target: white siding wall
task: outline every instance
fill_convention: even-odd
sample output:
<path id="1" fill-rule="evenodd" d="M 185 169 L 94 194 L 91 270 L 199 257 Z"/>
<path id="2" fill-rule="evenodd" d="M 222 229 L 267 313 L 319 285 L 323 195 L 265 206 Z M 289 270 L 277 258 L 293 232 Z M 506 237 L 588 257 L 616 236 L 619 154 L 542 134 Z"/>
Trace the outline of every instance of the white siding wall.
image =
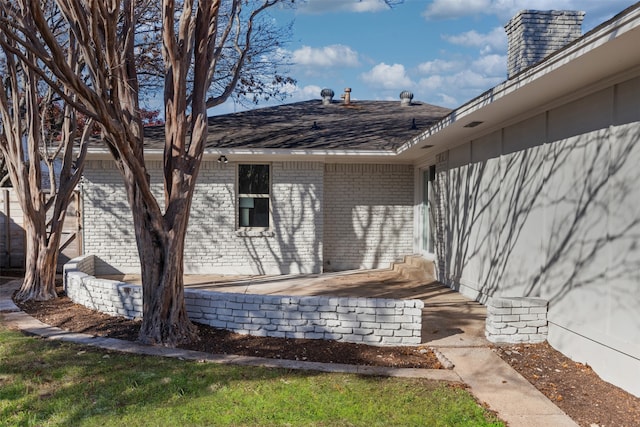
<path id="1" fill-rule="evenodd" d="M 640 395 L 640 268 L 640 88 L 638 77 L 540 114 L 448 151 L 448 166 L 440 169 L 437 178 L 445 203 L 439 213 L 440 234 L 446 239 L 437 245 L 441 279 L 471 296 L 482 300 L 488 296 L 532 296 L 549 300 L 549 342 L 574 359 L 587 362 L 604 378 Z"/>
<path id="2" fill-rule="evenodd" d="M 325 166 L 325 176 L 324 180 L 325 196 L 324 221 L 325 227 L 324 256 L 324 265 L 326 270 L 337 270 L 388 267 L 390 263 L 413 251 L 413 167 L 404 165 L 338 164 L 330 164 Z"/>

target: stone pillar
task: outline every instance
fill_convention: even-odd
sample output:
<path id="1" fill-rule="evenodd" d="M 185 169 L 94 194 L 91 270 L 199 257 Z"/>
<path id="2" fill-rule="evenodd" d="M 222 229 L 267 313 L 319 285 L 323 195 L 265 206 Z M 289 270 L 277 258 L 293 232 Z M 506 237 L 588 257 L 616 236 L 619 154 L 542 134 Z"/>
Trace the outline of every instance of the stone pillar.
<path id="1" fill-rule="evenodd" d="M 485 334 L 488 340 L 494 343 L 538 343 L 546 341 L 548 333 L 548 323 L 547 319 L 548 301 L 540 298 L 520 297 L 492 297 L 487 300 L 487 313 Z"/>

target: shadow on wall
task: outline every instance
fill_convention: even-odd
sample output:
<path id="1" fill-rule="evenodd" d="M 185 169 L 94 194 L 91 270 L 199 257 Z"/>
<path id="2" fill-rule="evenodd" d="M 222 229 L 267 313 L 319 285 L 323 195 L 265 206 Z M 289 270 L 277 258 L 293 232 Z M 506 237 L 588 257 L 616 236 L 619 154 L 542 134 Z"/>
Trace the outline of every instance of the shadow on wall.
<path id="1" fill-rule="evenodd" d="M 234 197 L 234 166 L 225 164 L 221 167 L 213 166 L 203 162 L 203 169 L 200 174 L 192 203 L 186 240 L 184 261 L 186 269 L 189 264 L 197 264 L 196 268 L 202 264 L 217 265 L 230 263 L 238 255 L 229 244 L 235 241 L 235 222 L 233 214 L 235 209 Z"/>
<path id="2" fill-rule="evenodd" d="M 323 216 L 324 226 L 324 241 L 323 254 L 325 271 L 336 271 L 367 268 L 386 268 L 403 256 L 412 253 L 413 201 L 413 170 L 410 166 L 374 165 L 327 165 L 325 172 L 325 199 Z"/>
<path id="3" fill-rule="evenodd" d="M 237 223 L 238 207 L 235 187 L 236 177 L 236 166 L 231 164 L 212 167 L 201 176 L 192 207 L 185 259 L 188 264 L 191 256 L 201 265 L 217 268 L 246 271 L 249 267 L 251 274 L 270 274 L 317 273 L 321 272 L 322 228 L 315 220 L 322 207 L 322 187 L 317 185 L 319 170 L 309 170 L 287 169 L 278 162 L 271 164 L 272 183 L 270 200 L 272 213 L 270 231 L 239 231 Z"/>
<path id="4" fill-rule="evenodd" d="M 390 259 L 388 254 L 393 254 L 396 250 L 397 240 L 410 221 L 408 218 L 399 218 L 394 211 L 394 207 L 386 205 L 380 206 L 373 203 L 367 205 L 348 203 L 340 209 L 349 220 L 337 232 L 340 236 L 334 239 L 334 245 L 328 252 L 329 259 L 325 268 L 328 271 L 335 271 L 368 268 L 385 268 L 398 259 Z M 399 255 L 406 255 L 412 251 L 408 248 Z"/>
<path id="5" fill-rule="evenodd" d="M 139 261 L 131 209 L 127 201 L 126 195 L 119 172 L 115 169 L 106 169 L 117 178 L 113 181 L 101 181 L 97 178 L 88 176 L 83 185 L 84 213 L 84 253 L 99 255 L 104 258 L 95 258 L 95 271 L 99 274 L 117 274 L 122 273 L 121 269 L 113 266 L 128 267 L 133 270 L 139 268 Z"/>
<path id="6" fill-rule="evenodd" d="M 437 231 L 445 238 L 436 240 L 436 250 L 441 261 L 440 280 L 453 285 L 466 284 L 477 289 L 484 296 L 498 295 L 542 297 L 550 301 L 550 307 L 561 302 L 570 293 L 579 289 L 590 292 L 595 299 L 617 288 L 621 297 L 616 303 L 629 309 L 640 304 L 640 294 L 637 290 L 640 266 L 640 215 L 638 211 L 640 172 L 636 166 L 640 160 L 638 123 L 604 129 L 493 156 L 480 161 L 450 166 L 449 170 L 437 175 L 436 198 L 441 201 L 435 205 L 433 222 L 441 227 Z"/>
<path id="7" fill-rule="evenodd" d="M 296 185 L 292 182 L 281 183 L 274 189 L 273 206 L 272 225 L 275 239 L 265 238 L 262 244 L 272 259 L 279 267 L 281 274 L 304 273 L 320 273 L 322 268 L 322 226 L 314 220 L 322 214 L 321 188 L 308 182 L 303 185 Z M 254 238 L 245 238 L 243 242 L 254 263 L 258 266 L 259 271 L 264 274 L 265 270 Z"/>
<path id="8" fill-rule="evenodd" d="M 0 269 L 7 269 L 24 268 L 25 258 L 25 231 L 20 223 L 14 221 L 14 218 L 22 218 L 22 213 L 16 200 L 11 195 L 12 189 L 8 189 L 0 188 Z"/>

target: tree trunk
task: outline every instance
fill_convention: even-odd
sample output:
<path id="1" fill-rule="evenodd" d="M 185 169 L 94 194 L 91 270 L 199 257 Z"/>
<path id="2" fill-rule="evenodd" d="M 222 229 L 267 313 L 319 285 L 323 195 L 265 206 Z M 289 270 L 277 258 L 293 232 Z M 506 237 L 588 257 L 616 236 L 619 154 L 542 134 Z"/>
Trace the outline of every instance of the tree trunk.
<path id="1" fill-rule="evenodd" d="M 56 268 L 58 253 L 58 244 L 54 242 L 47 242 L 46 225 L 44 221 L 27 221 L 26 228 L 26 235 L 27 245 L 25 264 L 25 275 L 23 283 L 16 296 L 16 300 L 23 301 L 31 300 L 42 301 L 52 299 L 57 297 L 55 286 Z"/>
<path id="2" fill-rule="evenodd" d="M 174 347 L 180 344 L 191 342 L 197 339 L 197 328 L 189 320 L 184 299 L 183 260 L 184 242 L 188 220 L 188 205 L 177 215 L 170 215 L 166 219 L 162 214 L 155 200 L 143 197 L 144 192 L 136 184 L 137 180 L 132 178 L 133 172 L 120 162 L 132 210 L 138 250 L 140 260 L 143 298 L 143 313 L 139 339 L 143 343 Z"/>
<path id="3" fill-rule="evenodd" d="M 156 241 L 152 247 L 141 248 L 142 283 L 143 289 L 143 320 L 138 339 L 145 344 L 159 344 L 170 347 L 174 347 L 180 344 L 192 342 L 197 339 L 197 328 L 189 320 L 184 299 L 183 266 L 182 248 L 177 248 L 180 244 L 176 239 L 168 239 L 162 242 Z"/>

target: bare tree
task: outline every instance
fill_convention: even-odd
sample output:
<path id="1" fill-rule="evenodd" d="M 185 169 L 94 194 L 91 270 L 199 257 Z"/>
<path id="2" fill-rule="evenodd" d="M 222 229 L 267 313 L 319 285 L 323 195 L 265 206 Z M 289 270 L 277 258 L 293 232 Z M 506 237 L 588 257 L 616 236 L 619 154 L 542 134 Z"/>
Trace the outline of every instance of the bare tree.
<path id="1" fill-rule="evenodd" d="M 135 49 L 139 18 L 147 2 L 130 0 L 56 0 L 60 13 L 68 23 L 78 47 L 89 81 L 85 81 L 69 63 L 62 60 L 63 50 L 47 22 L 41 0 L 19 0 L 15 2 L 2 1 L 3 12 L 12 19 L 5 19 L 9 37 L 30 55 L 23 58 L 35 72 L 43 73 L 36 59 L 65 85 L 67 101 L 71 92 L 77 97 L 76 108 L 101 123 L 104 140 L 124 178 L 125 187 L 132 210 L 143 283 L 143 322 L 140 333 L 140 341 L 171 346 L 195 339 L 196 328 L 188 319 L 184 302 L 183 271 L 183 249 L 193 194 L 207 135 L 207 109 L 226 101 L 238 85 L 255 40 L 256 25 L 262 13 L 278 4 L 291 4 L 292 0 L 162 0 L 162 52 L 164 68 L 165 137 L 164 162 L 164 211 L 152 192 L 143 150 L 143 130 L 139 105 L 140 93 Z M 214 95 L 209 92 L 223 67 L 228 78 Z M 6 43 L 13 54 L 17 50 Z"/>
<path id="2" fill-rule="evenodd" d="M 45 300 L 56 297 L 55 278 L 59 246 L 67 207 L 81 176 L 83 159 L 86 153 L 89 124 L 79 141 L 79 153 L 74 153 L 74 145 L 77 135 L 75 111 L 67 104 L 54 102 L 51 96 L 53 92 L 45 88 L 43 93 L 42 78 L 25 64 L 37 64 L 36 56 L 23 50 L 0 32 L 0 44 L 3 48 L 3 82 L 0 86 L 0 151 L 23 213 L 26 242 L 25 277 L 17 296 L 21 300 Z M 70 48 L 66 50 L 68 67 L 79 67 L 77 59 Z M 58 110 L 54 123 L 49 119 L 53 118 L 52 109 Z M 42 178 L 43 169 L 48 170 L 48 180 Z M 54 172 L 54 163 L 59 164 L 59 175 Z M 62 90 L 69 99 L 74 98 L 71 94 Z"/>
<path id="3" fill-rule="evenodd" d="M 6 163 L 4 156 L 0 150 L 0 187 L 3 187 L 10 183 L 10 178 L 7 170 Z"/>

